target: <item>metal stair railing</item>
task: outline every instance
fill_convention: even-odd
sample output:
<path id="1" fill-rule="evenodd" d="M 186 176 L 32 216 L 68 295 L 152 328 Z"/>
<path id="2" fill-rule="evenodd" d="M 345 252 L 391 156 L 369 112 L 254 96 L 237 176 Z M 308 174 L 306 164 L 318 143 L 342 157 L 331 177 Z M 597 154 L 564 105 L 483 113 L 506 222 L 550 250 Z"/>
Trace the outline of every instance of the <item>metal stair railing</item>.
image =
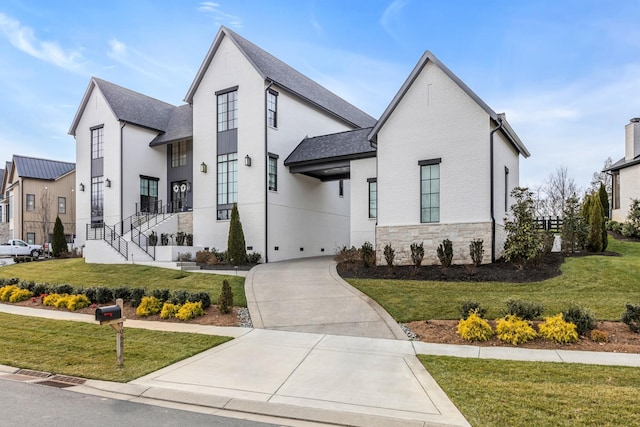
<path id="1" fill-rule="evenodd" d="M 99 224 L 86 224 L 86 240 L 103 240 L 106 242 L 117 251 L 126 259 L 128 259 L 128 243 L 112 228 L 103 223 Z"/>
<path id="2" fill-rule="evenodd" d="M 148 230 L 175 214 L 173 203 L 170 203 L 163 206 L 156 206 L 154 212 L 144 213 L 138 213 L 135 215 L 126 219 L 123 223 L 129 225 L 129 230 L 131 233 L 131 241 L 139 247 L 155 261 L 156 246 L 149 244 L 148 237 L 143 232 Z"/>

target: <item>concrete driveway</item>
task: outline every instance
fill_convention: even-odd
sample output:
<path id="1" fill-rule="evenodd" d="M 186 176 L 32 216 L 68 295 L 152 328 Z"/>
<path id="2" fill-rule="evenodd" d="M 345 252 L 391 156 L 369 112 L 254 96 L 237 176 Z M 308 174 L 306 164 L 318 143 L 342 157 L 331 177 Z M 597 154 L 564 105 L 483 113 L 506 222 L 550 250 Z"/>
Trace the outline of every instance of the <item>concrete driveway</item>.
<path id="1" fill-rule="evenodd" d="M 336 272 L 336 264 L 330 256 L 262 264 L 252 269 L 246 277 L 245 290 L 249 310 L 255 328 L 337 335 L 406 340 L 406 335 L 390 315 L 374 301 L 342 280 Z"/>

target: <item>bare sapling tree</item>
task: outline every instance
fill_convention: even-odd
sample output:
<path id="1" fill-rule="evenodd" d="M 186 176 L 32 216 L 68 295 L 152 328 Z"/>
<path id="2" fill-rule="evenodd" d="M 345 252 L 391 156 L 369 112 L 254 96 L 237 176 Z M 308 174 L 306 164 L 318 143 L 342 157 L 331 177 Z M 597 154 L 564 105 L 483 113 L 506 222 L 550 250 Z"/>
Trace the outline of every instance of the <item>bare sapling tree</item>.
<path id="1" fill-rule="evenodd" d="M 41 194 L 40 199 L 40 206 L 36 208 L 35 213 L 38 223 L 42 232 L 42 244 L 47 243 L 50 228 L 52 220 L 51 217 L 52 208 L 48 190 L 46 186 Z"/>
<path id="2" fill-rule="evenodd" d="M 578 189 L 574 181 L 574 179 L 569 176 L 567 165 L 561 165 L 550 175 L 544 185 L 543 191 L 547 202 L 547 214 L 550 216 L 561 216 L 565 208 L 567 199 L 573 195 L 579 193 Z"/>

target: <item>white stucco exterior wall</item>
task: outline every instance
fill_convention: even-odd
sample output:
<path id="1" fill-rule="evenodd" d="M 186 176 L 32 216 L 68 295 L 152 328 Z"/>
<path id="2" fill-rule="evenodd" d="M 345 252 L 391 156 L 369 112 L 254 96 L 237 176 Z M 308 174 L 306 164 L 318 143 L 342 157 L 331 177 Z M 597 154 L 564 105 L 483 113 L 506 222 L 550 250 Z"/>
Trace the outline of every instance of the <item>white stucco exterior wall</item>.
<path id="1" fill-rule="evenodd" d="M 375 244 L 375 227 L 377 222 L 377 218 L 369 218 L 369 183 L 367 180 L 371 178 L 376 178 L 377 173 L 376 166 L 376 158 L 371 158 L 351 161 L 351 176 L 350 183 L 351 195 L 350 230 L 350 246 L 360 247 L 363 243 L 368 242 Z"/>
<path id="2" fill-rule="evenodd" d="M 636 165 L 621 169 L 619 173 L 620 187 L 620 209 L 612 209 L 612 219 L 619 222 L 626 222 L 632 199 L 640 199 L 640 165 Z"/>

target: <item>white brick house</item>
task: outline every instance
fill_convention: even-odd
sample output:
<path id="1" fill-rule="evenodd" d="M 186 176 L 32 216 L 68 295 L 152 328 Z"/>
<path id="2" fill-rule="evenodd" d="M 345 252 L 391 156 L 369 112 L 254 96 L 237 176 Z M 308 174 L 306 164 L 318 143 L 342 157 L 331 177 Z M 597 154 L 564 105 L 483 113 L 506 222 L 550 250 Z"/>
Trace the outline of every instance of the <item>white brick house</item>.
<path id="1" fill-rule="evenodd" d="M 78 194 L 77 215 L 79 240 L 87 236 L 85 255 L 92 262 L 122 262 L 134 252 L 137 259 L 161 255 L 141 252 L 137 246 L 146 246 L 145 230 L 136 239 L 136 214 L 162 212 L 163 222 L 150 228 L 160 233 L 192 232 L 194 249 L 206 247 L 226 248 L 230 208 L 238 203 L 248 251 L 260 252 L 266 261 L 332 254 L 337 247 L 373 242 L 380 251 L 390 241 L 405 261 L 410 241 L 424 241 L 427 246 L 448 237 L 456 242 L 456 250 L 474 237 L 500 246 L 506 191 L 518 184 L 518 156 L 529 154 L 504 118 L 489 108 L 428 51 L 377 123 L 376 120 L 225 27 L 220 28 L 185 98 L 186 105 L 174 106 L 93 77 L 69 132 L 76 137 Z M 437 195 L 442 195 L 437 218 L 421 221 L 420 173 L 425 161 L 440 168 L 442 179 Z M 112 250 L 102 240 L 113 242 L 121 237 L 128 245 L 127 255 Z"/>
<path id="2" fill-rule="evenodd" d="M 604 171 L 612 175 L 612 194 L 611 219 L 620 222 L 626 222 L 630 206 L 632 199 L 640 199 L 640 118 L 633 118 L 625 127 L 625 156 Z"/>

